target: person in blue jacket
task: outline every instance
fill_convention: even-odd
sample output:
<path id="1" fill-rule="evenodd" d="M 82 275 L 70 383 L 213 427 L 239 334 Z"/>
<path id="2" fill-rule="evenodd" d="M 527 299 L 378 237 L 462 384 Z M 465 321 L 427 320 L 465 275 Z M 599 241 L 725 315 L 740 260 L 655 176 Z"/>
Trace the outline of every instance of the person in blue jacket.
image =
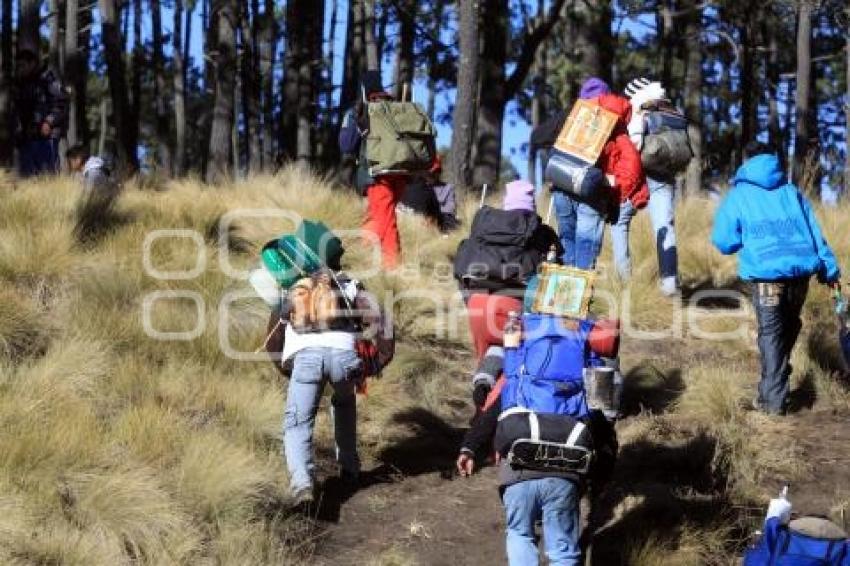
<path id="1" fill-rule="evenodd" d="M 802 326 L 801 313 L 806 297 L 811 276 L 816 275 L 819 282 L 837 289 L 840 274 L 836 259 L 824 237 L 809 202 L 792 183 L 788 182 L 772 149 L 762 144 L 752 143 L 745 150 L 749 158 L 738 170 L 733 181 L 733 186 L 717 210 L 712 233 L 712 242 L 722 254 L 738 254 L 740 278 L 751 283 L 758 324 L 758 344 L 761 355 L 761 378 L 758 389 L 757 408 L 771 414 L 784 414 L 789 391 L 790 355 Z"/>

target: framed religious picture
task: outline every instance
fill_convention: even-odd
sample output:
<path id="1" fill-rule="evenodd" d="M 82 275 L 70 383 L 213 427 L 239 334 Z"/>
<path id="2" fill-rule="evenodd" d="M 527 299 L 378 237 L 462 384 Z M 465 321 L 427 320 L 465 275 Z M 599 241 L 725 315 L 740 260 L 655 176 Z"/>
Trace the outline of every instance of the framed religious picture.
<path id="1" fill-rule="evenodd" d="M 531 308 L 532 312 L 560 316 L 583 319 L 587 317 L 595 275 L 593 271 L 584 270 L 552 264 L 544 263 L 541 268 L 538 285 L 534 295 Z"/>
<path id="2" fill-rule="evenodd" d="M 590 164 L 595 164 L 599 157 L 605 144 L 611 136 L 618 119 L 617 114 L 585 100 L 579 99 L 574 104 L 560 133 L 554 145 L 555 149 L 576 157 Z"/>

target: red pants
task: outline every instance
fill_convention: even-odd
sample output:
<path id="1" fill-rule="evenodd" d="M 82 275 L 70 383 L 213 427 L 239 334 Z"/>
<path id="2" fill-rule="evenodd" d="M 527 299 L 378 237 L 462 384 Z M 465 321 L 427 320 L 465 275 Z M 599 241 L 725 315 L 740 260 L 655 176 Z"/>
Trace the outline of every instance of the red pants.
<path id="1" fill-rule="evenodd" d="M 406 178 L 397 176 L 380 176 L 366 189 L 367 205 L 367 213 L 363 229 L 375 235 L 381 249 L 384 268 L 391 269 L 398 267 L 400 258 L 400 239 L 396 216 L 396 206 L 402 197 L 406 184 Z"/>
<path id="2" fill-rule="evenodd" d="M 504 296 L 476 293 L 471 295 L 467 305 L 470 329 L 477 361 L 481 360 L 489 346 L 496 345 L 502 345 L 503 339 L 503 331 L 508 319 L 508 314 L 512 311 L 522 313 L 522 303 L 518 298 Z"/>

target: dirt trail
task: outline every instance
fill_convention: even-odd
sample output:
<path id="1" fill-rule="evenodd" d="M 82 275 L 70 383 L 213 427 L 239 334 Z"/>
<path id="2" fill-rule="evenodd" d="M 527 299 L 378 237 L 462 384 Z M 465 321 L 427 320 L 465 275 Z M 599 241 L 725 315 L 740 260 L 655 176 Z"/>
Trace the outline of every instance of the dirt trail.
<path id="1" fill-rule="evenodd" d="M 423 436 L 412 447 L 393 455 L 392 463 L 365 474 L 365 486 L 353 494 L 346 494 L 330 481 L 318 513 L 321 534 L 311 564 L 321 565 L 492 565 L 505 564 L 502 508 L 497 493 L 496 469 L 490 467 L 468 480 L 453 475 L 453 455 L 466 424 L 459 417 L 458 422 L 425 424 L 418 428 Z M 625 564 L 620 552 L 625 538 L 637 530 L 641 537 L 668 537 L 684 522 L 709 525 L 719 520 L 717 501 L 712 494 L 716 478 L 710 477 L 715 444 L 708 438 L 686 438 L 681 444 L 648 446 L 640 442 L 622 446 L 617 473 L 604 499 L 601 523 L 607 523 L 594 539 L 593 565 Z M 813 471 L 791 488 L 797 511 L 826 513 L 839 496 L 850 500 L 850 436 L 846 432 L 846 416 L 805 409 L 793 416 L 793 426 L 778 426 L 776 434 L 789 435 Z M 663 392 L 633 389 L 627 403 L 637 410 L 644 407 L 662 413 L 675 398 L 682 371 L 698 360 L 716 359 L 718 353 L 698 347 L 696 352 L 691 342 L 686 350 L 683 344 L 632 346 L 623 350 L 623 371 L 627 375 L 638 366 L 656 366 L 665 376 L 667 387 Z M 643 500 L 639 508 L 615 517 L 614 509 L 631 495 Z M 678 499 L 680 490 L 707 494 L 700 501 Z M 618 423 L 618 429 L 630 426 L 630 417 Z M 747 364 L 755 370 L 755 359 L 750 355 Z M 728 356 L 741 362 L 740 352 Z M 776 488 L 783 482 L 777 477 Z"/>

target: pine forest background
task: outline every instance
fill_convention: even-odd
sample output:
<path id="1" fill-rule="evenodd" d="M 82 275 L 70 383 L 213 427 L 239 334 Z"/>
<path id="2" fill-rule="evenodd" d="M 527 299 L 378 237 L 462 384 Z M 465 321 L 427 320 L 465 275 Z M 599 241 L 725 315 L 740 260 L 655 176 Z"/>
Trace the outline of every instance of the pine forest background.
<path id="1" fill-rule="evenodd" d="M 539 182 L 540 173 L 527 142 L 527 129 L 572 101 L 584 76 L 601 76 L 619 91 L 635 76 L 660 79 L 677 105 L 690 117 L 695 158 L 681 182 L 690 193 L 724 183 L 741 160 L 741 147 L 754 138 L 779 146 L 789 172 L 806 190 L 834 197 L 850 188 L 850 168 L 847 164 L 848 110 L 850 103 L 850 9 L 843 0 L 701 1 L 695 0 L 617 1 L 577 0 L 287 0 L 2 0 L 0 7 L 0 125 L 0 165 L 14 164 L 12 90 L 17 46 L 38 44 L 50 66 L 60 74 L 71 96 L 66 144 L 87 143 L 94 152 L 112 156 L 121 170 L 167 177 L 193 174 L 210 181 L 274 170 L 291 161 L 346 182 L 354 168 L 351 157 L 340 156 L 336 141 L 341 118 L 359 95 L 359 78 L 366 69 L 380 69 L 387 89 L 399 94 L 404 83 L 412 83 L 417 97 L 438 125 L 445 166 L 451 180 L 463 187 L 476 187 L 517 173 Z"/>

